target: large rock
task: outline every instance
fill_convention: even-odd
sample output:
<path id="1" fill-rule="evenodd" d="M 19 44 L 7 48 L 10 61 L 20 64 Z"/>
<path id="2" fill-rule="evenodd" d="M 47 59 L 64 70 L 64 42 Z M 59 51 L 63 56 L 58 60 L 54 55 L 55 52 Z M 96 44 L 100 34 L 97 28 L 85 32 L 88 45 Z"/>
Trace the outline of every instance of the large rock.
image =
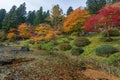
<path id="1" fill-rule="evenodd" d="M 21 51 L 30 51 L 29 46 L 23 46 L 22 48 L 21 46 Z"/>

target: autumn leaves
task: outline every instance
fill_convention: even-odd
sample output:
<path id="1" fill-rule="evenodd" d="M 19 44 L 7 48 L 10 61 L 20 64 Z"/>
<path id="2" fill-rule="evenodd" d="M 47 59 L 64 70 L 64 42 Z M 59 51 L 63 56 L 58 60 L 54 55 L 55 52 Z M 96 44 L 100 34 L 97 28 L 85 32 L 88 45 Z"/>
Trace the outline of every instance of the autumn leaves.
<path id="1" fill-rule="evenodd" d="M 56 27 L 57 28 L 50 26 L 52 25 L 46 24 L 40 24 L 35 27 L 31 27 L 33 26 L 26 24 L 28 23 L 24 23 L 18 26 L 18 29 L 13 29 L 15 28 L 10 29 L 8 34 L 7 37 L 9 39 L 13 38 L 14 39 L 18 36 L 22 38 L 23 39 L 29 39 L 35 42 L 38 42 L 42 40 L 48 41 L 54 38 L 55 35 L 57 31 L 60 33 L 70 33 L 70 34 L 74 32 L 78 32 L 82 30 L 91 31 L 91 32 L 95 31 L 93 32 L 98 32 L 102 31 L 99 29 L 103 29 L 107 31 L 112 28 L 119 28 L 120 24 L 120 6 L 115 6 L 115 4 L 111 5 L 107 5 L 100 10 L 98 14 L 90 15 L 88 11 L 89 10 L 78 8 L 70 13 L 66 18 L 65 16 L 65 19 L 62 24 L 64 24 Z"/>

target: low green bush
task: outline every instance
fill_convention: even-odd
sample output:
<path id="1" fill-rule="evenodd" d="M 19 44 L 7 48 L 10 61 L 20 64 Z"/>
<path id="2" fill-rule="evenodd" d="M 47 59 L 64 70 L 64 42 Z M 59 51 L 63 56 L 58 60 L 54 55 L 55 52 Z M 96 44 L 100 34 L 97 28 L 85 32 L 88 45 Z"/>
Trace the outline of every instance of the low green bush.
<path id="1" fill-rule="evenodd" d="M 51 42 L 42 42 L 40 43 L 42 48 L 42 49 L 49 50 L 54 47 L 54 44 Z"/>
<path id="2" fill-rule="evenodd" d="M 117 52 L 117 49 L 114 47 L 110 45 L 103 45 L 95 49 L 95 53 L 100 56 L 109 56 L 114 53 Z"/>
<path id="3" fill-rule="evenodd" d="M 80 37 L 78 38 L 74 41 L 74 45 L 78 47 L 83 47 L 90 44 L 90 43 L 89 39 L 88 39 L 84 37 Z"/>
<path id="4" fill-rule="evenodd" d="M 61 49 L 59 50 L 67 51 L 65 50 L 70 50 L 71 49 L 71 45 L 68 43 L 62 43 L 63 44 L 60 44 L 59 48 Z"/>
<path id="5" fill-rule="evenodd" d="M 85 51 L 83 49 L 79 47 L 80 48 L 74 48 L 71 50 L 71 54 L 74 55 L 78 56 L 79 55 L 83 53 Z"/>

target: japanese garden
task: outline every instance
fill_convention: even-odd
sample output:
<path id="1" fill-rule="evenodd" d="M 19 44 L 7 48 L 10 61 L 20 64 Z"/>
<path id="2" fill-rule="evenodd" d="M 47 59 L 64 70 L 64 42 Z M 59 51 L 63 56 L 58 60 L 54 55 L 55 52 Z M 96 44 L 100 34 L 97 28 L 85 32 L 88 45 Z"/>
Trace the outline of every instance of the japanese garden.
<path id="1" fill-rule="evenodd" d="M 51 10 L 44 10 L 44 7 L 40 6 L 37 10 L 26 11 L 26 4 L 25 2 L 19 5 L 20 6 L 13 5 L 9 11 L 6 11 L 6 9 L 0 9 L 0 80 L 120 80 L 120 0 L 86 0 L 86 7 L 79 7 L 75 9 L 71 6 L 69 6 L 65 13 L 59 4 L 52 6 Z M 48 4 L 50 3 L 45 3 Z"/>

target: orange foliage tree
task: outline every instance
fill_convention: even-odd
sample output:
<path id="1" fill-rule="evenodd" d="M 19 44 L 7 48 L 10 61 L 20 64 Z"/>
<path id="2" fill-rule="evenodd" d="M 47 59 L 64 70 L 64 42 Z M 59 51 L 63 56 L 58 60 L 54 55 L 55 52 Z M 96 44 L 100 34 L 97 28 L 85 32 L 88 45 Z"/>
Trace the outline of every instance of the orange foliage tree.
<path id="1" fill-rule="evenodd" d="M 54 35 L 54 31 L 52 29 L 50 25 L 46 24 L 40 24 L 35 28 L 35 32 L 36 36 L 32 37 L 31 40 L 31 41 L 38 42 L 42 40 L 48 41 L 52 39 Z"/>
<path id="2" fill-rule="evenodd" d="M 16 39 L 17 38 L 17 34 L 18 32 L 16 28 L 10 28 L 8 33 L 6 37 L 7 39 L 11 41 L 12 39 L 12 41 Z"/>
<path id="3" fill-rule="evenodd" d="M 63 31 L 66 32 L 70 32 L 79 31 L 84 27 L 84 23 L 90 18 L 90 15 L 87 10 L 81 9 L 82 8 L 77 8 L 77 9 L 70 13 L 71 14 L 67 16 L 64 22 Z"/>
<path id="4" fill-rule="evenodd" d="M 11 32 L 7 34 L 7 39 L 11 41 L 11 40 L 15 40 L 17 36 L 14 32 Z"/>
<path id="5" fill-rule="evenodd" d="M 27 23 L 23 23 L 18 26 L 18 30 L 20 35 L 23 39 L 30 38 L 30 34 L 31 28 L 30 27 Z"/>

